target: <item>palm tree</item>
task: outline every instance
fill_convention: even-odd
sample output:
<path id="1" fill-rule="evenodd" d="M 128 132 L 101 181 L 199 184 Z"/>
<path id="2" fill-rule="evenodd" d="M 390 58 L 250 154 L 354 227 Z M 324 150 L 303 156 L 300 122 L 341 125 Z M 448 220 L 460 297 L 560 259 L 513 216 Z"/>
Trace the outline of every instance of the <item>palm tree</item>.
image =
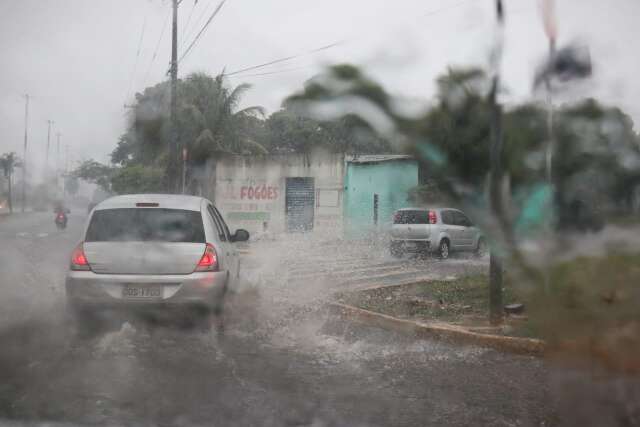
<path id="1" fill-rule="evenodd" d="M 187 182 L 191 181 L 196 170 L 193 166 L 201 166 L 208 160 L 221 153 L 240 154 L 266 154 L 267 150 L 258 142 L 262 137 L 260 133 L 263 127 L 264 108 L 256 106 L 239 109 L 241 97 L 251 86 L 244 84 L 234 87 L 229 87 L 222 75 L 214 77 L 201 73 L 194 73 L 179 81 L 177 94 L 178 106 L 177 122 L 179 147 L 188 149 L 187 172 Z M 112 161 L 123 167 L 140 165 L 146 168 L 166 169 L 169 156 L 168 149 L 171 138 L 170 107 L 170 86 L 168 82 L 163 82 L 136 94 L 136 103 L 129 113 L 129 124 L 126 133 L 121 137 L 117 147 L 112 154 Z"/>
<path id="2" fill-rule="evenodd" d="M 8 180 L 8 201 L 10 213 L 13 213 L 12 206 L 12 177 L 14 170 L 14 168 L 20 166 L 20 162 L 15 152 L 9 152 L 11 153 L 6 153 L 0 156 L 0 168 L 2 168 L 4 177 Z"/>
<path id="3" fill-rule="evenodd" d="M 180 96 L 181 106 L 181 138 L 191 149 L 192 154 L 191 159 L 196 162 L 203 162 L 217 153 L 250 154 L 266 154 L 267 150 L 251 136 L 250 127 L 256 117 L 261 117 L 265 115 L 264 108 L 259 106 L 252 106 L 237 110 L 243 94 L 251 87 L 247 84 L 241 84 L 232 89 L 226 86 L 222 75 L 213 78 L 205 74 L 195 73 L 188 76 L 182 86 L 183 92 Z"/>

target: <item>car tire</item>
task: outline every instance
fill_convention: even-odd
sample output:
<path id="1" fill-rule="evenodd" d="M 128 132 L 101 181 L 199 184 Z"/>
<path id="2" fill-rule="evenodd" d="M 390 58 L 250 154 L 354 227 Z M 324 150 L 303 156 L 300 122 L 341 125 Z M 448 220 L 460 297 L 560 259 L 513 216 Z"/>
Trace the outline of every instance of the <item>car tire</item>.
<path id="1" fill-rule="evenodd" d="M 404 254 L 404 251 L 401 244 L 395 243 L 391 243 L 390 246 L 390 253 L 392 257 L 397 258 L 402 258 Z"/>
<path id="2" fill-rule="evenodd" d="M 450 244 L 448 240 L 449 239 L 442 239 L 439 245 L 438 250 L 438 255 L 440 259 L 445 260 L 449 258 L 450 252 Z"/>
<path id="3" fill-rule="evenodd" d="M 478 243 L 475 251 L 475 255 L 478 257 L 482 257 L 487 254 L 488 249 L 486 239 L 482 238 L 478 239 Z"/>
<path id="4" fill-rule="evenodd" d="M 69 307 L 67 311 L 70 323 L 75 337 L 82 340 L 90 339 L 99 334 L 102 329 L 102 325 L 100 319 L 90 311 L 86 309 L 82 309 L 75 307 Z"/>
<path id="5" fill-rule="evenodd" d="M 208 333 L 214 328 L 218 336 L 222 336 L 224 333 L 224 312 L 225 300 L 228 290 L 225 286 L 224 292 L 213 306 L 205 308 L 206 307 L 198 307 L 193 309 L 191 316 L 192 321 L 191 324 L 197 330 L 201 332 Z"/>

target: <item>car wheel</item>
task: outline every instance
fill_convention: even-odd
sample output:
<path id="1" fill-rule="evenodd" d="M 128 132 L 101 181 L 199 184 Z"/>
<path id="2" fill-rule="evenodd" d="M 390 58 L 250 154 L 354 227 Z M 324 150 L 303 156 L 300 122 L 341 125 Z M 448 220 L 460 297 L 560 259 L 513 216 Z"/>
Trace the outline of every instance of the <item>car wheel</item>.
<path id="1" fill-rule="evenodd" d="M 476 256 L 481 257 L 485 256 L 487 252 L 488 248 L 486 241 L 484 238 L 480 238 L 478 242 L 477 247 L 475 252 Z"/>
<path id="2" fill-rule="evenodd" d="M 90 311 L 73 307 L 68 309 L 69 320 L 75 336 L 80 339 L 88 339 L 92 338 L 100 333 L 102 326 L 100 319 Z"/>
<path id="3" fill-rule="evenodd" d="M 214 328 L 218 336 L 222 336 L 224 333 L 224 308 L 226 295 L 228 291 L 226 287 L 225 288 L 224 293 L 216 303 L 211 307 L 206 308 L 202 307 L 194 310 L 193 317 L 195 320 L 194 325 L 198 331 L 208 333 Z"/>
<path id="4" fill-rule="evenodd" d="M 450 252 L 450 245 L 448 240 L 447 239 L 443 239 L 440 243 L 438 251 L 439 257 L 444 260 L 449 258 Z"/>
<path id="5" fill-rule="evenodd" d="M 395 243 L 391 243 L 390 248 L 390 254 L 395 258 L 401 258 L 404 254 L 403 248 L 402 248 L 401 244 Z"/>

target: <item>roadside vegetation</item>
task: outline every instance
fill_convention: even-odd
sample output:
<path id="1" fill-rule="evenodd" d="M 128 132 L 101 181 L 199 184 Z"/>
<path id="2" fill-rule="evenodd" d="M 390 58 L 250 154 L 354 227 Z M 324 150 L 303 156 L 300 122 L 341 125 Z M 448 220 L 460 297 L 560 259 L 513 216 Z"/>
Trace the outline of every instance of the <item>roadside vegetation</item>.
<path id="1" fill-rule="evenodd" d="M 613 248 L 608 255 L 597 257 L 581 257 L 555 265 L 551 273 L 548 291 L 540 287 L 532 288 L 529 296 L 531 309 L 531 318 L 536 327 L 555 349 L 571 352 L 574 357 L 595 360 L 608 368 L 640 374 L 640 318 L 638 308 L 640 297 L 640 252 L 623 251 L 623 248 Z"/>
<path id="2" fill-rule="evenodd" d="M 489 277 L 485 274 L 477 274 L 449 280 L 429 281 L 406 285 L 381 288 L 341 295 L 340 301 L 363 309 L 396 317 L 425 323 L 442 322 L 453 324 L 477 331 L 516 336 L 539 338 L 541 333 L 531 327 L 526 314 L 509 316 L 505 320 L 505 326 L 498 328 L 490 328 L 488 321 L 489 308 L 488 289 Z M 503 297 L 505 304 L 522 303 L 524 299 L 516 293 L 518 288 L 508 283 L 505 287 Z"/>
<path id="3" fill-rule="evenodd" d="M 5 181 L 6 188 L 5 197 L 10 214 L 13 212 L 13 177 L 15 168 L 22 166 L 20 161 L 15 152 L 8 152 L 10 153 L 5 153 L 0 156 L 0 170 Z M 2 201 L 2 195 L 0 195 L 0 201 Z"/>
<path id="4" fill-rule="evenodd" d="M 543 339 L 548 343 L 551 354 L 559 353 L 584 362 L 595 362 L 612 370 L 638 374 L 640 369 L 640 322 L 637 303 L 640 299 L 640 253 L 615 252 L 604 256 L 582 257 L 556 264 L 551 271 L 548 288 L 524 286 L 514 277 L 507 275 L 504 290 L 504 304 L 524 304 L 524 311 L 519 314 L 506 316 L 504 325 L 500 328 L 488 328 L 488 276 L 484 274 L 473 275 L 442 281 L 429 281 L 406 285 L 386 287 L 339 295 L 341 302 L 367 310 L 403 319 L 408 319 L 425 323 L 442 322 L 458 325 L 477 332 Z"/>

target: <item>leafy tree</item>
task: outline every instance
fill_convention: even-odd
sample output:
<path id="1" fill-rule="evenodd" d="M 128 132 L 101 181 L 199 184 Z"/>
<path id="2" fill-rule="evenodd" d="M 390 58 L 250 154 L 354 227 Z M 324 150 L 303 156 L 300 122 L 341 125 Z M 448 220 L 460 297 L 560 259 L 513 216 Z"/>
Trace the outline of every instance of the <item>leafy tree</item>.
<path id="1" fill-rule="evenodd" d="M 91 159 L 82 162 L 72 173 L 73 176 L 95 184 L 107 192 L 110 192 L 111 188 L 111 180 L 115 172 L 115 168 L 103 164 Z"/>
<path id="2" fill-rule="evenodd" d="M 576 203 L 605 208 L 614 204 L 623 210 L 630 209 L 634 190 L 640 183 L 640 147 L 638 137 L 634 130 L 631 118 L 619 109 L 606 107 L 591 98 L 580 103 L 562 108 L 557 114 L 555 133 L 557 137 L 557 147 L 553 163 L 554 179 L 557 190 L 557 202 L 564 214 L 560 219 L 566 223 L 572 220 Z"/>
<path id="3" fill-rule="evenodd" d="M 146 193 L 155 193 L 162 192 L 164 188 L 163 183 L 164 170 L 161 168 L 138 165 L 133 165 L 117 169 L 111 178 L 112 190 L 119 194 Z"/>
<path id="4" fill-rule="evenodd" d="M 179 81 L 177 94 L 178 104 L 178 138 L 183 147 L 188 150 L 188 180 L 190 180 L 193 167 L 201 165 L 219 153 L 248 154 L 263 154 L 268 151 L 258 142 L 260 119 L 264 114 L 262 107 L 254 106 L 238 109 L 242 96 L 251 86 L 244 84 L 235 87 L 228 87 L 222 76 L 212 77 L 202 73 L 194 73 Z M 170 136 L 169 109 L 169 82 L 163 82 L 136 95 L 136 104 L 131 110 L 128 130 L 120 139 L 116 148 L 111 155 L 112 163 L 126 167 L 132 165 L 142 165 L 154 169 L 166 169 Z"/>
<path id="5" fill-rule="evenodd" d="M 15 152 L 4 153 L 0 158 L 0 168 L 2 169 L 4 177 L 7 179 L 8 187 L 8 193 L 7 195 L 10 214 L 13 212 L 12 195 L 12 178 L 15 167 L 19 167 L 21 164 Z"/>
<path id="6" fill-rule="evenodd" d="M 194 160 L 201 162 L 220 151 L 235 154 L 266 153 L 266 149 L 256 141 L 249 137 L 248 124 L 254 122 L 248 118 L 264 117 L 264 109 L 259 106 L 252 106 L 237 110 L 243 94 L 250 88 L 250 84 L 242 84 L 232 88 L 226 87 L 222 75 L 214 78 L 202 73 L 189 75 L 182 86 L 183 91 L 180 95 L 181 105 L 181 116 L 182 122 L 180 127 L 186 142 L 192 146 L 195 153 Z"/>
<path id="7" fill-rule="evenodd" d="M 323 121 L 316 120 L 301 113 L 292 108 L 285 107 L 269 116 L 265 123 L 264 138 L 264 145 L 271 153 L 308 153 L 315 148 L 322 147 L 332 152 L 354 154 L 391 153 L 392 148 L 388 141 L 375 134 L 355 116 L 348 116 L 337 120 Z"/>
<path id="8" fill-rule="evenodd" d="M 329 68 L 325 73 L 307 82 L 303 90 L 289 97 L 286 104 L 315 117 L 326 118 L 328 110 L 333 120 L 357 115 L 368 128 L 382 136 L 406 143 L 407 151 L 421 161 L 421 185 L 413 193 L 414 199 L 448 196 L 450 200 L 464 201 L 480 209 L 490 164 L 490 107 L 487 101 L 489 80 L 481 69 L 450 69 L 437 79 L 437 102 L 421 114 L 405 115 L 397 106 L 400 102 L 355 67 L 348 65 L 338 65 Z M 629 206 L 633 190 L 640 182 L 640 156 L 637 136 L 630 118 L 616 108 L 606 108 L 592 99 L 575 105 L 562 107 L 556 113 L 555 139 L 557 143 L 553 166 L 554 186 L 557 194 L 555 206 L 560 218 L 572 214 L 571 204 L 578 198 L 593 203 L 583 193 L 594 192 L 610 203 L 623 199 Z M 552 193 L 545 180 L 545 151 L 548 134 L 545 109 L 533 103 L 516 106 L 504 114 L 503 123 L 504 140 L 503 163 L 511 182 L 512 204 L 518 214 L 522 212 L 545 212 L 538 207 Z"/>

